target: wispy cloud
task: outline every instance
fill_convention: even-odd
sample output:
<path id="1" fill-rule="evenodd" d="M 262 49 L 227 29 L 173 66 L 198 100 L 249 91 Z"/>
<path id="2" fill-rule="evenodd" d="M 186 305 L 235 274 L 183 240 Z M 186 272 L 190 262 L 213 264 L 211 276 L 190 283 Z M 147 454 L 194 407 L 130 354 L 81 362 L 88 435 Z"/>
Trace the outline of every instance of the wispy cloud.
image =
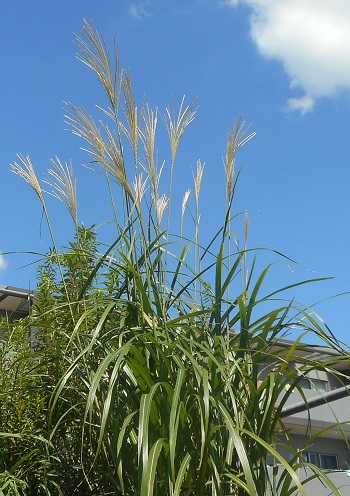
<path id="1" fill-rule="evenodd" d="M 0 251 L 0 270 L 6 270 L 8 264 L 7 261 L 2 253 Z"/>
<path id="2" fill-rule="evenodd" d="M 132 16 L 137 19 L 142 19 L 146 17 L 151 17 L 152 15 L 150 6 L 148 2 L 143 1 L 143 2 L 132 3 L 130 7 L 129 11 Z"/>
<path id="3" fill-rule="evenodd" d="M 350 43 L 350 0 L 227 0 L 227 3 L 233 6 L 240 4 L 249 6 L 252 10 L 251 21 L 251 36 L 263 56 L 281 61 L 290 79 L 292 90 L 302 90 L 303 95 L 294 97 L 287 101 L 287 109 L 292 110 L 297 110 L 304 114 L 312 109 L 317 98 L 334 96 L 338 91 L 350 89 L 350 58 L 348 54 Z"/>
<path id="4" fill-rule="evenodd" d="M 306 94 L 304 96 L 296 98 L 291 98 L 287 100 L 287 105 L 285 106 L 285 110 L 290 111 L 298 111 L 303 115 L 309 112 L 313 109 L 314 105 L 314 98 Z"/>

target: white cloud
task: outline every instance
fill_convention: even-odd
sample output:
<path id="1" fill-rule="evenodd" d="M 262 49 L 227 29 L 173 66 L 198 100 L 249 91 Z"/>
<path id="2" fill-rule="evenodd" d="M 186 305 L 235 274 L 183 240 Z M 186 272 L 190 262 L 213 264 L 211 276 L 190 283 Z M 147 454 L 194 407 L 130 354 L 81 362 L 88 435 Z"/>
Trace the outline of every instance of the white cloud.
<path id="1" fill-rule="evenodd" d="M 304 113 L 311 110 L 317 98 L 334 96 L 339 90 L 350 89 L 350 58 L 348 53 L 350 45 L 350 0 L 227 0 L 230 5 L 235 6 L 240 3 L 250 6 L 252 10 L 251 21 L 251 37 L 256 44 L 261 54 L 270 59 L 277 59 L 281 61 L 291 81 L 291 89 L 300 89 L 304 92 L 303 96 L 290 99 L 287 103 L 289 110 L 298 110 Z"/>
<path id="2" fill-rule="evenodd" d="M 2 253 L 0 251 L 0 270 L 5 270 L 7 267 L 7 261 Z"/>
<path id="3" fill-rule="evenodd" d="M 152 15 L 147 4 L 149 2 L 138 2 L 140 3 L 135 3 L 131 4 L 129 11 L 132 16 L 138 19 L 142 19 L 146 17 L 150 17 Z"/>
<path id="4" fill-rule="evenodd" d="M 293 111 L 299 111 L 303 115 L 312 110 L 314 106 L 314 99 L 307 95 L 305 95 L 299 98 L 292 98 L 287 100 L 286 110 Z"/>

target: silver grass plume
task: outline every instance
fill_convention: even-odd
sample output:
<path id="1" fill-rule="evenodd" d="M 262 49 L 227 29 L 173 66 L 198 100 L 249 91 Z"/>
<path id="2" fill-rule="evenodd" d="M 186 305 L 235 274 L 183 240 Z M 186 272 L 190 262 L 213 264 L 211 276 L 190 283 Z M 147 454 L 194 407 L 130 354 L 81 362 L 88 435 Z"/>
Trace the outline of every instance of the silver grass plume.
<path id="1" fill-rule="evenodd" d="M 56 161 L 51 158 L 50 162 L 53 168 L 48 170 L 48 174 L 52 177 L 45 178 L 44 182 L 53 188 L 50 194 L 62 202 L 68 210 L 76 227 L 78 226 L 77 207 L 77 201 L 76 180 L 74 176 L 73 168 L 71 163 L 69 164 L 65 163 L 64 166 L 56 155 Z"/>
<path id="2" fill-rule="evenodd" d="M 144 125 L 143 129 L 140 132 L 141 140 L 143 144 L 146 162 L 146 169 L 149 176 L 153 192 L 157 197 L 158 191 L 158 187 L 159 183 L 160 173 L 158 175 L 155 159 L 155 140 L 158 117 L 158 110 L 153 111 L 147 103 L 142 110 L 142 117 Z"/>
<path id="3" fill-rule="evenodd" d="M 135 104 L 132 88 L 131 81 L 131 77 L 129 72 L 124 71 L 122 77 L 122 87 L 124 92 L 125 100 L 125 107 L 124 111 L 125 115 L 128 125 L 129 129 L 126 129 L 124 125 L 120 122 L 120 127 L 126 135 L 129 141 L 135 157 L 139 156 L 138 155 L 139 127 L 138 108 Z"/>
<path id="4" fill-rule="evenodd" d="M 256 135 L 255 131 L 247 136 L 245 136 L 245 121 L 242 122 L 240 118 L 236 118 L 231 129 L 227 139 L 226 146 L 226 154 L 224 160 L 224 164 L 226 175 L 226 187 L 228 199 L 232 197 L 234 184 L 235 164 L 235 157 L 237 150 L 250 140 L 250 139 Z"/>
<path id="5" fill-rule="evenodd" d="M 138 174 L 140 175 L 135 176 L 135 180 L 132 185 L 133 186 L 134 194 L 134 200 L 136 208 L 140 213 L 141 209 L 141 202 L 146 190 L 147 178 L 143 182 L 142 174 Z"/>
<path id="6" fill-rule="evenodd" d="M 197 166 L 196 175 L 194 178 L 194 183 L 195 195 L 196 205 L 197 209 L 198 209 L 201 184 L 204 170 L 204 163 L 203 165 L 199 159 L 197 162 Z"/>
<path id="7" fill-rule="evenodd" d="M 14 162 L 11 166 L 11 170 L 17 175 L 23 178 L 33 189 L 38 196 L 43 208 L 44 215 L 45 215 L 52 242 L 55 250 L 57 253 L 57 249 L 54 236 L 44 198 L 42 189 L 35 173 L 33 165 L 29 156 L 24 157 L 22 154 L 16 154 L 19 159 L 20 163 Z M 62 272 L 61 274 L 63 279 Z M 60 269 L 61 272 L 61 266 Z"/>
<path id="8" fill-rule="evenodd" d="M 100 130 L 91 116 L 85 113 L 85 111 L 69 103 L 67 105 L 71 112 L 65 115 L 66 121 L 71 127 L 72 133 L 80 137 L 89 144 L 92 148 L 83 148 L 89 155 L 92 161 L 101 165 L 105 171 L 114 177 L 130 198 L 134 201 L 134 195 L 126 177 L 123 155 L 121 149 L 108 126 L 102 125 L 106 138 L 104 139 Z"/>
<path id="9" fill-rule="evenodd" d="M 249 218 L 248 211 L 245 211 L 244 218 L 244 240 L 245 250 L 247 246 L 248 235 L 249 231 Z"/>
<path id="10" fill-rule="evenodd" d="M 104 125 L 104 130 L 106 134 L 107 139 L 104 143 L 105 147 L 104 163 L 100 165 L 102 165 L 106 171 L 111 173 L 119 183 L 122 187 L 127 195 L 134 201 L 134 196 L 131 189 L 128 181 L 126 175 L 124 160 L 122 151 L 118 145 L 112 132 L 108 127 Z"/>
<path id="11" fill-rule="evenodd" d="M 165 125 L 169 136 L 172 156 L 172 163 L 174 162 L 177 151 L 181 137 L 184 132 L 186 128 L 194 119 L 197 110 L 194 105 L 196 99 L 193 99 L 184 109 L 185 95 L 182 99 L 177 118 L 175 115 L 174 106 L 170 107 L 170 105 L 167 106 L 166 111 Z"/>
<path id="12" fill-rule="evenodd" d="M 167 208 L 169 201 L 169 197 L 168 199 L 164 193 L 163 195 L 159 197 L 154 197 L 153 195 L 153 201 L 154 201 L 157 219 L 158 225 L 160 225 L 162 218 L 166 208 Z"/>
<path id="13" fill-rule="evenodd" d="M 120 76 L 119 59 L 115 49 L 114 59 L 112 68 L 111 58 L 103 38 L 100 36 L 93 23 L 91 24 L 84 19 L 83 24 L 83 28 L 81 36 L 76 36 L 75 42 L 79 49 L 79 53 L 77 54 L 77 58 L 94 71 L 97 76 L 109 99 L 113 108 L 116 109 L 119 96 Z"/>
<path id="14" fill-rule="evenodd" d="M 188 201 L 191 191 L 189 188 L 185 193 L 183 197 L 182 204 L 181 218 L 180 225 L 180 235 L 181 245 L 182 247 L 183 239 L 183 233 L 184 217 Z"/>
<path id="15" fill-rule="evenodd" d="M 38 196 L 43 206 L 44 206 L 44 201 L 43 192 L 34 170 L 34 168 L 30 158 L 28 155 L 25 157 L 21 154 L 17 154 L 20 163 L 16 162 L 11 164 L 11 168 L 12 172 L 23 178 L 33 189 Z"/>
<path id="16" fill-rule="evenodd" d="M 182 202 L 182 213 L 181 218 L 183 222 L 184 215 L 186 210 L 186 208 L 191 191 L 189 188 L 185 193 Z"/>
<path id="17" fill-rule="evenodd" d="M 70 126 L 72 133 L 86 141 L 91 147 L 90 149 L 82 149 L 89 154 L 93 162 L 101 163 L 104 155 L 104 141 L 102 137 L 100 129 L 97 126 L 92 116 L 87 114 L 84 109 L 78 107 L 68 102 L 66 104 L 70 112 L 65 114 L 66 123 Z"/>

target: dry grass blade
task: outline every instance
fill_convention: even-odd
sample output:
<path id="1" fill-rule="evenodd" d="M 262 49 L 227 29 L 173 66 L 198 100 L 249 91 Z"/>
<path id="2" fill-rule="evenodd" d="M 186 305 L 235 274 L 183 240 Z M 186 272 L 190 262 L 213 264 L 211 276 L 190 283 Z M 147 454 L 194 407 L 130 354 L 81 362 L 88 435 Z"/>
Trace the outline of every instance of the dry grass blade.
<path id="1" fill-rule="evenodd" d="M 16 154 L 20 162 L 21 163 L 15 162 L 11 164 L 11 168 L 12 172 L 23 178 L 27 183 L 31 186 L 38 196 L 42 204 L 44 205 L 44 201 L 43 194 L 40 184 L 35 173 L 33 165 L 29 156 L 24 157 L 22 154 Z"/>
<path id="2" fill-rule="evenodd" d="M 165 123 L 166 127 L 170 140 L 171 149 L 172 155 L 172 162 L 174 162 L 177 151 L 181 137 L 184 132 L 186 128 L 194 119 L 197 110 L 194 106 L 196 99 L 192 100 L 189 105 L 184 108 L 185 96 L 184 96 L 181 102 L 180 108 L 177 117 L 175 115 L 174 106 L 170 107 L 169 104 L 166 109 L 166 116 Z"/>
<path id="3" fill-rule="evenodd" d="M 77 203 L 76 180 L 74 176 L 73 168 L 71 163 L 69 164 L 65 163 L 64 166 L 56 155 L 56 161 L 52 159 L 50 162 L 53 168 L 48 170 L 48 174 L 52 177 L 44 179 L 45 183 L 52 187 L 52 190 L 51 194 L 62 202 L 68 210 L 76 227 L 78 225 L 77 208 Z"/>
<path id="4" fill-rule="evenodd" d="M 112 70 L 109 51 L 107 49 L 104 41 L 97 31 L 93 23 L 88 23 L 84 18 L 84 24 L 81 37 L 77 36 L 76 39 L 76 44 L 80 51 L 76 57 L 94 71 L 107 94 L 113 108 L 113 109 L 117 109 L 118 94 L 116 89 L 118 84 L 120 81 L 119 59 L 116 52 L 114 58 L 114 66 Z"/>

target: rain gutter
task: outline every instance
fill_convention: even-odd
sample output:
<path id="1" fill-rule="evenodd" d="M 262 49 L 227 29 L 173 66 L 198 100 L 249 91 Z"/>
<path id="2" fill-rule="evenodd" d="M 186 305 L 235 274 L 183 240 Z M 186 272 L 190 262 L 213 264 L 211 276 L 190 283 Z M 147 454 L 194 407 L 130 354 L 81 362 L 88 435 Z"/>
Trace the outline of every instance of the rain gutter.
<path id="1" fill-rule="evenodd" d="M 350 385 L 345 386 L 326 393 L 321 396 L 318 396 L 314 398 L 308 399 L 307 402 L 302 401 L 290 406 L 285 407 L 281 412 L 281 418 L 283 418 L 299 413 L 306 411 L 310 409 L 333 401 L 344 398 L 350 395 Z"/>

